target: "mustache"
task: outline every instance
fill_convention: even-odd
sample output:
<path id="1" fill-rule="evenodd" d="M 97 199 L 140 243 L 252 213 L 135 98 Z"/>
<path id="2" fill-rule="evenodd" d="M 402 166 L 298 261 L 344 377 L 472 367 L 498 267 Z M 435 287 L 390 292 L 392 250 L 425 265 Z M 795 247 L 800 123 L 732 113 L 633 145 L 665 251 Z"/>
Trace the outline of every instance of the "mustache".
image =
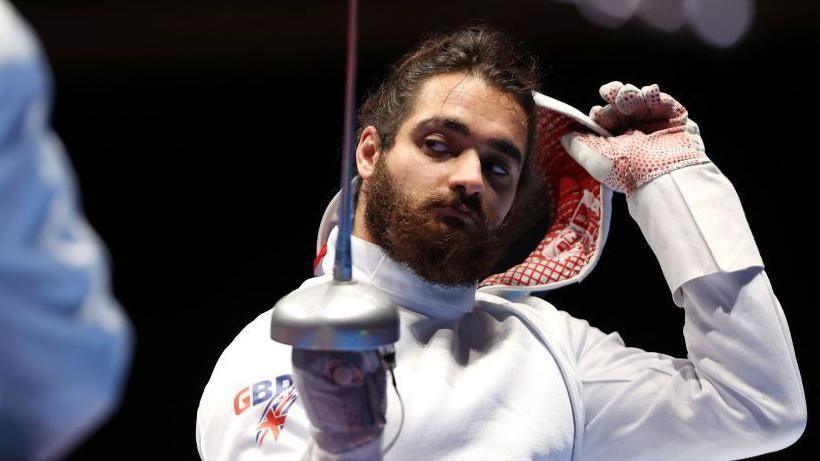
<path id="1" fill-rule="evenodd" d="M 495 213 L 481 202 L 482 201 L 478 194 L 468 195 L 459 189 L 448 193 L 433 193 L 425 201 L 425 207 L 429 210 L 441 207 L 446 207 L 459 208 L 463 205 L 469 210 L 473 212 L 481 224 L 488 226 L 495 218 Z"/>

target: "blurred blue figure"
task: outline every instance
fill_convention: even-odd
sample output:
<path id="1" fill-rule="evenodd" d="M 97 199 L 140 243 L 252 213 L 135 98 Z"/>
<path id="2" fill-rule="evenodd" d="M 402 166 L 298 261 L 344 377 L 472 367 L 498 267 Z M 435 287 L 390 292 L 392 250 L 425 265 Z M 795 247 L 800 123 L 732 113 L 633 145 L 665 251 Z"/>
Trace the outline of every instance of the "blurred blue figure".
<path id="1" fill-rule="evenodd" d="M 50 459 L 63 457 L 108 416 L 117 403 L 132 349 L 132 329 L 120 307 L 111 294 L 104 247 L 81 214 L 71 170 L 59 140 L 48 124 L 51 99 L 51 82 L 48 66 L 33 34 L 14 9 L 4 0 L 0 0 L 0 460 Z"/>

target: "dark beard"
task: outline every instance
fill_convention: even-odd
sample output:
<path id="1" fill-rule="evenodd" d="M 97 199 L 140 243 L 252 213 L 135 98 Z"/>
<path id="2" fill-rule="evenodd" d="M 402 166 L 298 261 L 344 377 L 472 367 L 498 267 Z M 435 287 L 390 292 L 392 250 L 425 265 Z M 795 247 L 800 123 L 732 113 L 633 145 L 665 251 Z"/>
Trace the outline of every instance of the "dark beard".
<path id="1" fill-rule="evenodd" d="M 392 177 L 382 155 L 377 161 L 373 176 L 364 184 L 365 218 L 367 227 L 376 244 L 382 247 L 391 258 L 406 265 L 419 276 L 436 284 L 448 286 L 471 286 L 489 275 L 491 269 L 506 248 L 506 244 L 501 238 L 505 225 L 492 227 L 495 217 L 491 210 L 482 207 L 477 197 L 467 197 L 456 192 L 445 194 L 432 193 L 417 201 L 395 189 Z M 470 226 L 460 219 L 448 216 L 435 217 L 430 213 L 438 207 L 457 206 L 462 203 L 466 205 L 474 212 L 474 224 Z"/>

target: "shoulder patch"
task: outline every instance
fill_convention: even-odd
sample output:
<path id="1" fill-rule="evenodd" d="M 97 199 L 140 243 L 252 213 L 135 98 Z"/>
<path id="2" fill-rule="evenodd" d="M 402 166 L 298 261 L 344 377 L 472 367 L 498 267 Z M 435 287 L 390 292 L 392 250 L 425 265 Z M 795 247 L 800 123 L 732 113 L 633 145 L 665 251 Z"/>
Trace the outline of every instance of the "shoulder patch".
<path id="1" fill-rule="evenodd" d="M 296 388 L 291 375 L 282 375 L 275 378 L 275 383 L 269 380 L 263 380 L 241 388 L 235 395 L 233 402 L 233 412 L 237 416 L 265 404 L 260 418 L 254 429 L 256 433 L 256 444 L 261 447 L 267 435 L 272 434 L 275 442 L 283 431 L 288 411 L 297 399 Z"/>

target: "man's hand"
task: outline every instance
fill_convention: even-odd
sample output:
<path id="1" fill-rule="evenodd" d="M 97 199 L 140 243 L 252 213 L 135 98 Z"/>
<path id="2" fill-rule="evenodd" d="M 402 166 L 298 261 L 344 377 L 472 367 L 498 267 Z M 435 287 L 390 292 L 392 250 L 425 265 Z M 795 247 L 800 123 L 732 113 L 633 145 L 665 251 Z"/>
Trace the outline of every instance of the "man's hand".
<path id="1" fill-rule="evenodd" d="M 571 156 L 594 177 L 615 191 L 624 192 L 629 196 L 643 184 L 672 170 L 695 164 L 709 162 L 697 124 L 688 118 L 688 111 L 672 97 L 660 91 L 658 85 L 651 85 L 641 88 L 615 81 L 602 86 L 599 92 L 608 105 L 593 107 L 589 116 L 604 128 L 619 135 L 607 138 L 594 134 L 571 133 L 561 137 L 561 142 Z"/>
<path id="2" fill-rule="evenodd" d="M 386 370 L 377 350 L 359 352 L 319 351 L 294 348 L 292 354 L 293 369 L 299 398 L 302 399 L 313 428 L 312 435 L 318 446 L 324 451 L 335 454 L 347 452 L 372 441 L 380 436 L 385 424 L 386 400 Z"/>

